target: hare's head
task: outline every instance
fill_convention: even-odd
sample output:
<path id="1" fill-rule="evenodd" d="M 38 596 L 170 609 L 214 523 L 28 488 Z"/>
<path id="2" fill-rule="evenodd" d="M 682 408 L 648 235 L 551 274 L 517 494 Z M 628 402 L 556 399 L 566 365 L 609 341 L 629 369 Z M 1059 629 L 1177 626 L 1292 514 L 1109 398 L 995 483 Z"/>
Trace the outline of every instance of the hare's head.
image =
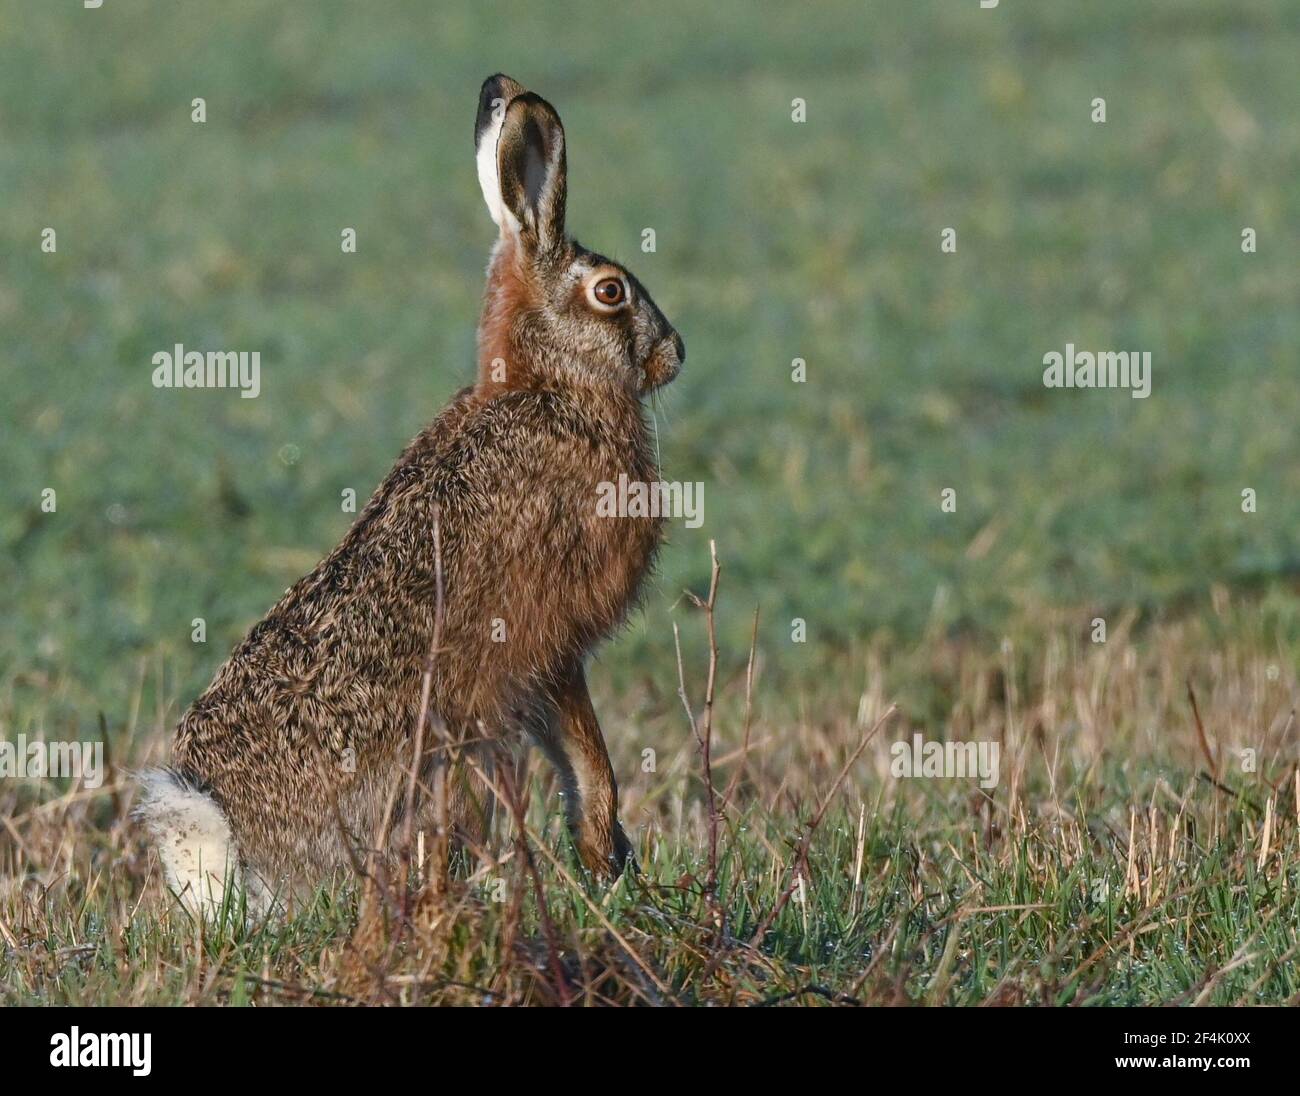
<path id="1" fill-rule="evenodd" d="M 685 357 L 684 342 L 636 278 L 624 267 L 580 245 L 565 233 L 566 179 L 565 137 L 560 118 L 552 106 L 507 76 L 495 75 L 481 89 L 475 131 L 478 177 L 490 214 L 501 232 L 489 266 L 483 313 L 479 329 L 480 386 L 490 390 L 575 385 L 645 394 L 675 378 Z"/>

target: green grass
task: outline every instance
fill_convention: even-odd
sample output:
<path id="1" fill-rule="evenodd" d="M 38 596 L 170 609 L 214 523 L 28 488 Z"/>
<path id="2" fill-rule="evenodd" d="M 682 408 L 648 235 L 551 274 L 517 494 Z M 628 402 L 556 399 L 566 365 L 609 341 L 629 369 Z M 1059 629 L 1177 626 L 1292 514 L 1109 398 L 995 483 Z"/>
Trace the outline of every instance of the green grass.
<path id="1" fill-rule="evenodd" d="M 248 1003 L 252 1001 L 459 1003 L 576 1001 L 631 1003 L 783 1003 L 788 999 L 842 1003 L 1122 1005 L 1202 1001 L 1219 1004 L 1284 1000 L 1300 993 L 1294 962 L 1294 922 L 1299 913 L 1293 884 L 1280 903 L 1276 882 L 1246 871 L 1220 850 L 1199 859 L 1175 896 L 1149 911 L 1121 892 L 1122 866 L 1108 856 L 1055 865 L 1054 877 L 1044 881 L 1025 859 L 986 866 L 973 856 L 968 866 L 981 883 L 981 905 L 967 908 L 968 877 L 929 878 L 907 818 L 896 815 L 873 821 L 864 852 L 872 889 L 857 893 L 841 869 L 856 856 L 853 819 L 841 819 L 809 868 L 824 884 L 788 904 L 753 957 L 734 948 L 717 977 L 698 984 L 712 945 L 705 904 L 697 889 L 621 885 L 611 898 L 597 899 L 602 916 L 557 879 L 549 909 L 565 951 L 560 991 L 547 963 L 544 937 L 531 907 L 523 922 L 536 938 L 512 977 L 500 978 L 505 962 L 499 946 L 510 917 L 491 884 L 469 888 L 449 902 L 458 923 L 450 933 L 427 928 L 395 952 L 389 984 L 357 976 L 334 956 L 320 964 L 322 951 L 345 954 L 356 913 L 348 899 L 325 894 L 290 927 L 212 928 L 200 942 L 188 927 L 141 918 L 109 937 L 93 917 L 69 931 L 51 931 L 45 961 L 25 965 L 26 987 L 5 997 L 16 1003 Z M 742 866 L 724 859 L 719 884 L 738 893 L 728 905 L 728 928 L 749 939 L 780 892 L 737 883 Z M 699 868 L 690 854 L 661 857 L 652 867 L 672 879 Z M 1225 968 L 1244 953 L 1248 962 L 1206 976 L 1206 955 Z M 1258 920 L 1258 909 L 1276 906 L 1279 916 Z M 442 950 L 454 955 L 438 964 L 424 961 Z M 604 924 L 618 925 L 621 943 Z"/>
<path id="2" fill-rule="evenodd" d="M 1300 1001 L 1296 948 L 1300 790 L 1293 758 L 1296 643 L 1280 649 L 1250 605 L 1214 617 L 1236 640 L 1217 648 L 1210 623 L 1159 626 L 1139 641 L 1121 630 L 1101 646 L 1057 633 L 1034 653 L 1010 648 L 992 659 L 940 641 L 917 659 L 888 654 L 871 661 L 868 686 L 828 685 L 814 697 L 756 704 L 745 758 L 744 679 L 724 680 L 716 705 L 715 782 L 722 806 L 713 888 L 702 769 L 684 715 L 664 705 L 611 743 L 641 872 L 605 890 L 582 879 L 563 836 L 548 778 L 531 783 L 527 834 L 543 901 L 507 828 L 442 891 L 417 887 L 403 920 L 397 884 L 361 893 L 346 881 L 329 887 L 290 920 L 246 925 L 238 912 L 201 934 L 159 886 L 156 861 L 125 816 L 130 792 L 0 786 L 1 807 L 18 839 L 0 898 L 0 929 L 9 944 L 0 971 L 0 1000 L 22 1003 L 707 1003 L 1030 1004 L 1037 1005 L 1250 1004 Z M 890 779 L 892 745 L 928 728 L 905 709 L 895 714 L 836 783 L 899 681 L 915 680 L 923 669 L 950 709 L 946 722 L 958 737 L 1002 743 L 1001 781 L 985 796 L 970 781 Z M 166 725 L 146 717 L 114 737 L 113 753 L 162 734 Z M 1211 756 L 1201 754 L 1180 674 L 1194 680 Z M 704 668 L 687 671 L 687 689 L 699 711 Z M 657 752 L 653 772 L 640 763 L 645 743 Z"/>
<path id="3" fill-rule="evenodd" d="M 674 527 L 644 614 L 604 652 L 592 676 L 652 890 L 615 892 L 607 911 L 683 1000 L 759 1000 L 815 982 L 862 999 L 1088 1001 L 1288 999 L 1299 990 L 1283 956 L 1295 927 L 1294 821 L 1285 796 L 1300 645 L 1300 388 L 1296 384 L 1300 127 L 1293 91 L 1300 11 L 1280 0 L 1065 4 L 674 4 L 560 13 L 529 4 L 186 2 L 0 3 L 0 589 L 0 733 L 93 739 L 103 718 L 118 765 L 161 757 L 173 722 L 249 626 L 348 528 L 339 493 L 368 494 L 406 442 L 468 377 L 490 225 L 475 183 L 470 132 L 478 82 L 504 69 L 555 102 L 569 134 L 570 226 L 583 242 L 628 262 L 687 340 L 688 365 L 656 411 L 665 477 L 705 483 L 703 528 Z M 387 999 L 337 967 L 365 920 L 350 897 L 286 930 L 194 944 L 162 900 L 121 801 L 8 782 L 0 786 L 0 917 L 14 935 L 0 960 L 0 993 L 17 1000 L 246 999 L 245 973 Z M 742 786 L 726 868 L 728 927 L 739 939 L 789 883 L 789 844 L 857 740 L 859 710 L 900 703 L 900 734 L 1008 735 L 1024 755 L 1024 781 L 975 811 L 965 790 L 898 787 L 874 752 L 854 768 L 814 846 L 810 904 L 786 909 L 759 950 L 715 948 L 700 890 L 702 788 L 678 700 L 671 624 L 681 624 L 687 667 L 700 666 L 703 636 L 679 592 L 707 584 L 710 538 L 726 564 L 719 623 L 730 719 L 718 725 L 724 751 L 739 747 L 738 700 L 754 607 L 759 605 L 756 778 Z M 440 979 L 492 985 L 499 998 L 547 999 L 518 955 L 497 975 L 508 917 L 471 886 Z M 1158 834 L 1179 818 L 1166 786 L 1200 823 L 1174 861 L 1185 897 L 1087 898 L 1097 877 L 1124 880 L 1130 819 L 1159 807 Z M 1281 818 L 1262 870 L 1258 814 L 1203 782 L 1181 681 L 1215 695 L 1215 742 L 1272 745 L 1268 774 L 1221 773 L 1223 783 Z M 152 389 L 150 355 L 174 344 L 262 351 L 262 395 Z M 1152 352 L 1153 395 L 1044 389 L 1041 356 L 1066 344 Z M 1132 694 L 1110 700 L 1039 679 L 1058 643 L 1081 668 L 1104 656 L 1079 647 L 1097 614 L 1134 658 Z M 635 998 L 627 957 L 560 879 L 546 875 L 560 934 L 619 974 L 600 993 Z M 863 804 L 870 824 L 862 887 L 845 877 Z M 1057 749 L 1078 762 L 1052 786 L 1048 760 Z M 539 940 L 531 899 L 517 911 L 524 939 Z M 975 833 L 990 860 L 979 873 L 965 856 Z M 639 774 L 642 748 L 676 760 Z M 940 230 L 957 228 L 958 253 L 940 254 Z M 340 253 L 341 228 L 357 228 L 359 252 Z M 1240 252 L 1244 226 L 1258 230 L 1258 254 Z M 1106 124 L 1089 122 L 1093 97 L 1107 98 Z M 1085 828 L 1074 849 L 1059 806 Z M 58 230 L 57 254 L 39 250 L 44 227 Z M 189 121 L 193 97 L 206 98 L 208 122 Z M 207 644 L 189 642 L 193 618 L 207 621 Z M 657 253 L 640 253 L 642 228 L 656 229 Z M 807 383 L 790 383 L 791 359 L 807 361 Z M 807 621 L 808 643 L 791 643 L 792 619 Z M 41 513 L 42 489 L 57 490 L 57 513 Z"/>

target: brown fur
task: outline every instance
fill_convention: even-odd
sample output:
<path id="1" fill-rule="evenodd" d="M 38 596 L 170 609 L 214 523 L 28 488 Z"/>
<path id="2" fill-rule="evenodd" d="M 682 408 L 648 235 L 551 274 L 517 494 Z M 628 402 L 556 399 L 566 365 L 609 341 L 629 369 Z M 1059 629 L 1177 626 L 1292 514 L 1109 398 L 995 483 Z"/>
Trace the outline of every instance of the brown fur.
<path id="1" fill-rule="evenodd" d="M 658 478 L 639 395 L 675 374 L 684 353 L 680 339 L 634 278 L 564 236 L 564 136 L 554 110 L 507 78 L 495 76 L 484 85 L 476 134 L 481 144 L 494 133 L 483 103 L 508 99 L 497 148 L 501 196 L 519 227 L 505 221 L 489 270 L 479 331 L 479 376 L 408 446 L 336 550 L 289 590 L 243 641 L 178 724 L 173 763 L 184 779 L 206 790 L 229 819 L 242 863 L 270 881 L 309 882 L 348 862 L 346 842 L 334 819 L 336 801 L 347 829 L 362 843 L 375 833 L 417 722 L 423 663 L 431 643 L 435 611 L 434 514 L 438 513 L 445 591 L 442 648 L 433 665 L 431 708 L 460 740 L 523 728 L 559 769 L 578 851 L 591 871 L 618 873 L 630 849 L 617 820 L 617 786 L 585 684 L 583 659 L 626 616 L 653 561 L 662 534 L 658 519 L 597 517 L 597 483 Z M 628 308 L 607 316 L 588 306 L 583 280 L 608 267 L 625 274 L 636 293 Z M 492 377 L 493 359 L 506 362 L 505 378 Z"/>

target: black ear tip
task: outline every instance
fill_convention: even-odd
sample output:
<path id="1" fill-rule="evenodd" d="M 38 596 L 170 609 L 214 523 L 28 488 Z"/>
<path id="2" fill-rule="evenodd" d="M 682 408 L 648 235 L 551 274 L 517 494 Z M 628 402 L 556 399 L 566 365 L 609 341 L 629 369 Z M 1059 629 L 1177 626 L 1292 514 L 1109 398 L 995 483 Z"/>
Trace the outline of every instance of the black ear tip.
<path id="1" fill-rule="evenodd" d="M 503 81 L 509 79 L 502 74 L 498 73 L 486 78 L 481 87 L 475 121 L 475 145 L 477 146 L 482 133 L 490 123 L 494 102 L 501 98 L 505 98 L 501 90 Z"/>
<path id="2" fill-rule="evenodd" d="M 490 104 L 492 99 L 500 96 L 500 90 L 504 81 L 510 79 L 502 73 L 495 73 L 484 80 L 480 92 L 479 101 L 481 106 L 485 103 Z"/>
<path id="3" fill-rule="evenodd" d="M 490 124 L 494 110 L 499 101 L 507 104 L 524 91 L 522 85 L 504 73 L 498 72 L 488 77 L 481 86 L 475 123 L 475 139 L 476 147 L 484 129 Z"/>

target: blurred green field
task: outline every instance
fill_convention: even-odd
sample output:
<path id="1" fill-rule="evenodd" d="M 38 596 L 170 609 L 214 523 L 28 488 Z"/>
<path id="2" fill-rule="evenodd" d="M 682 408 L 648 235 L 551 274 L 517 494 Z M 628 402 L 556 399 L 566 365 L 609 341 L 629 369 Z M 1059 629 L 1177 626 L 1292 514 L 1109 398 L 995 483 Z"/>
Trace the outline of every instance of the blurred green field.
<path id="1" fill-rule="evenodd" d="M 1 436 L 0 582 L 8 592 L 1 648 L 6 666 L 71 674 L 108 710 L 125 700 L 131 658 L 163 649 L 197 690 L 232 643 L 348 527 L 339 492 L 369 493 L 404 444 L 469 375 L 482 270 L 492 235 L 471 167 L 472 117 L 479 80 L 500 68 L 536 86 L 559 107 L 570 135 L 570 225 L 583 241 L 630 262 L 686 337 L 690 361 L 658 413 L 665 476 L 705 482 L 704 527 L 676 526 L 645 618 L 605 655 L 611 666 L 672 666 L 667 616 L 683 585 L 705 580 L 712 537 L 728 566 L 728 634 L 743 640 L 755 604 L 784 675 L 815 675 L 826 654 L 877 634 L 915 639 L 926 627 L 994 635 L 1049 606 L 1162 610 L 1222 582 L 1264 591 L 1293 587 L 1300 566 L 1300 390 L 1296 383 L 1300 129 L 1294 60 L 1300 47 L 1300 8 L 1280 2 L 1052 5 L 716 4 L 542 12 L 538 5 L 151 3 L 111 0 L 100 10 L 5 1 L 0 7 Z M 154 390 L 149 356 L 174 344 L 262 350 L 263 394 Z M 1041 355 L 1064 345 L 1152 351 L 1153 395 L 1043 389 Z M 191 618 L 209 621 L 208 649 L 188 643 Z M 808 621 L 809 644 L 788 643 L 794 616 Z M 358 254 L 340 253 L 342 227 L 358 229 Z M 1241 227 L 1258 230 L 1258 254 L 1241 254 Z M 42 488 L 58 490 L 57 515 L 39 513 Z M 1241 514 L 1241 488 L 1258 491 L 1259 513 Z M 58 230 L 58 254 L 40 252 L 42 227 Z M 958 253 L 941 255 L 939 234 L 957 227 Z M 1105 126 L 1088 120 L 1095 95 L 1109 104 Z M 207 99 L 207 124 L 190 122 L 192 97 Z M 656 229 L 658 253 L 640 254 L 642 228 Z M 808 362 L 807 384 L 790 382 L 793 358 Z M 943 488 L 957 490 L 957 513 L 940 513 Z M 808 101 L 807 123 L 791 122 L 792 98 Z"/>

